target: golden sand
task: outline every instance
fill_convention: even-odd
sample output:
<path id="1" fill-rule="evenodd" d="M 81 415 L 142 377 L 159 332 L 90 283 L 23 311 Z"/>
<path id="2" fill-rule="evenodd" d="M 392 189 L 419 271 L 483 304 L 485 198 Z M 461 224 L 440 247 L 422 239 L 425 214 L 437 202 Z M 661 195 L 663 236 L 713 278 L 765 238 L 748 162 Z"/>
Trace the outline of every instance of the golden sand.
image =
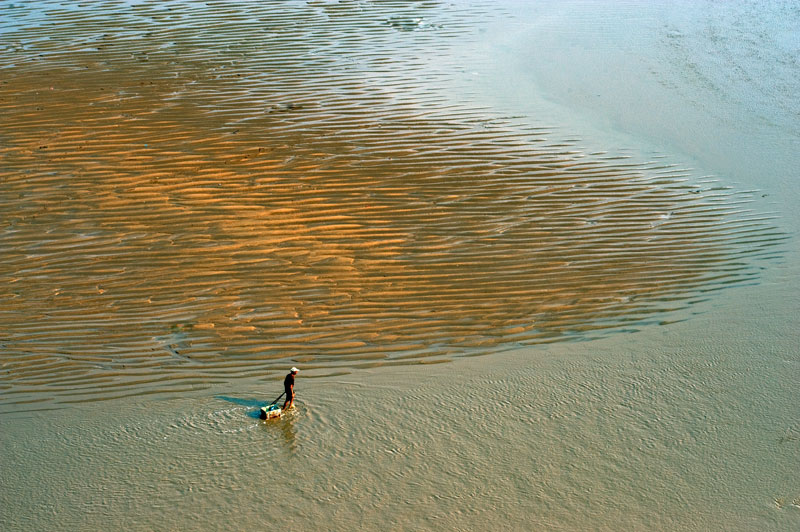
<path id="1" fill-rule="evenodd" d="M 585 338 L 671 317 L 663 312 L 684 308 L 713 290 L 756 277 L 755 257 L 769 255 L 780 238 L 766 217 L 748 210 L 750 192 L 737 191 L 664 161 L 582 151 L 576 141 L 561 140 L 531 117 L 506 118 L 449 97 L 443 89 L 458 65 L 429 66 L 423 58 L 467 43 L 482 12 L 464 12 L 435 3 L 307 2 L 263 6 L 255 14 L 245 6 L 202 4 L 183 9 L 153 3 L 126 8 L 112 2 L 89 18 L 79 10 L 49 13 L 33 25 L 4 35 L 0 92 L 0 283 L 1 401 L 5 406 L 35 401 L 69 402 L 193 388 L 244 374 L 280 372 L 289 360 L 329 370 L 442 359 L 523 344 Z"/>

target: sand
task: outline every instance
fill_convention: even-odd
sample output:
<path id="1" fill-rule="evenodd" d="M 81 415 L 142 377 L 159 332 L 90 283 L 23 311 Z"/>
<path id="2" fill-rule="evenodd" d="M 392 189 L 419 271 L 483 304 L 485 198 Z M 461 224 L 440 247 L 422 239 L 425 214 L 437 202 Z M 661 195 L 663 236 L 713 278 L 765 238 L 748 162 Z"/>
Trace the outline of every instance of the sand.
<path id="1" fill-rule="evenodd" d="M 797 136 L 791 87 L 797 65 L 781 60 L 792 39 L 765 42 L 759 27 L 793 16 L 777 4 L 762 13 L 743 1 L 723 12 L 701 5 L 687 23 L 680 10 L 627 3 L 405 2 L 108 2 L 84 5 L 49 2 L 6 6 L 0 30 L 0 301 L 0 521 L 15 529 L 333 529 L 792 530 L 800 518 L 797 484 L 798 270 L 794 176 Z M 277 397 L 284 372 L 300 365 L 297 410 L 270 424 L 257 419 L 258 407 Z M 749 68 L 757 51 L 771 84 L 728 76 L 725 64 Z"/>
<path id="2" fill-rule="evenodd" d="M 3 410 L 30 402 L 69 403 L 149 392 L 172 393 L 257 372 L 276 374 L 292 361 L 323 375 L 376 365 L 438 360 L 545 342 L 591 338 L 673 319 L 664 313 L 704 300 L 715 289 L 756 279 L 759 259 L 773 257 L 785 235 L 774 226 L 773 216 L 749 205 L 759 191 L 739 190 L 657 155 L 648 160 L 617 149 L 592 153 L 531 117 L 498 116 L 470 101 L 452 101 L 440 86 L 451 82 L 459 68 L 422 62 L 432 47 L 457 50 L 480 38 L 481 19 L 504 16 L 490 5 L 437 6 L 293 4 L 290 19 L 279 9 L 263 9 L 253 18 L 249 6 L 189 4 L 183 7 L 136 3 L 118 15 L 110 8 L 42 11 L 41 29 L 8 34 L 3 102 L 2 263 L 6 370 L 0 377 Z"/>

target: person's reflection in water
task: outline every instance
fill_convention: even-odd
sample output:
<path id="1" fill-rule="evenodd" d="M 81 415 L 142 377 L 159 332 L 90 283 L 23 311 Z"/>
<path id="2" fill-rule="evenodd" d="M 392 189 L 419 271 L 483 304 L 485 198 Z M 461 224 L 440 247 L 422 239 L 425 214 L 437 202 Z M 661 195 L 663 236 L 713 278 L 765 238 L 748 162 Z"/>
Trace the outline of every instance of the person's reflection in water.
<path id="1" fill-rule="evenodd" d="M 277 424 L 283 436 L 288 449 L 293 454 L 296 450 L 296 430 L 294 426 L 295 416 L 297 409 L 293 410 L 295 411 L 284 413 L 281 417 Z"/>

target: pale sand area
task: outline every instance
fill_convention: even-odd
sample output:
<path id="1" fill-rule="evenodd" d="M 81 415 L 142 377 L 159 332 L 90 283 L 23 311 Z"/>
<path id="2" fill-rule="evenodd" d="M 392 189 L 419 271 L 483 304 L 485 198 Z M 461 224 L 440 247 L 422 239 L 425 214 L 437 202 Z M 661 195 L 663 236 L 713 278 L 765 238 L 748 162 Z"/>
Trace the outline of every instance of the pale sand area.
<path id="1" fill-rule="evenodd" d="M 2 228 L 3 370 L 0 380 L 0 521 L 16 529 L 329 529 L 794 530 L 800 521 L 798 396 L 796 212 L 763 208 L 766 193 L 791 206 L 786 183 L 734 185 L 711 163 L 688 169 L 680 155 L 643 157 L 643 151 L 588 137 L 555 111 L 531 116 L 529 108 L 476 105 L 467 97 L 483 90 L 465 82 L 458 91 L 442 91 L 490 69 L 459 59 L 485 45 L 481 24 L 506 16 L 492 4 L 437 4 L 289 2 L 294 17 L 225 3 L 197 4 L 190 16 L 175 4 L 127 8 L 121 3 L 102 4 L 115 33 L 100 30 L 83 12 L 49 14 L 61 24 L 7 39 L 0 116 L 3 122 Z M 252 418 L 257 406 L 277 396 L 286 364 L 301 364 L 299 409 L 290 417 L 269 425 Z"/>

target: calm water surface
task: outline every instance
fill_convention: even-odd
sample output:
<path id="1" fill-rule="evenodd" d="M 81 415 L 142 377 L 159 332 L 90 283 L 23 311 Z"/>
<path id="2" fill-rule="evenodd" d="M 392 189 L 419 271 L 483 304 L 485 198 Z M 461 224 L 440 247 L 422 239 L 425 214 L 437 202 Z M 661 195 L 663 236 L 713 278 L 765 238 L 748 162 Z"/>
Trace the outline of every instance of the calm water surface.
<path id="1" fill-rule="evenodd" d="M 1 7 L 0 274 L 2 371 L 0 375 L 0 521 L 15 529 L 270 529 L 794 530 L 800 523 L 800 423 L 796 409 L 800 370 L 796 187 L 798 128 L 798 8 L 782 2 L 657 6 L 636 2 L 286 2 L 268 3 L 119 2 L 10 4 Z M 257 407 L 277 396 L 286 366 L 301 365 L 299 409 L 277 422 L 256 420 Z"/>

